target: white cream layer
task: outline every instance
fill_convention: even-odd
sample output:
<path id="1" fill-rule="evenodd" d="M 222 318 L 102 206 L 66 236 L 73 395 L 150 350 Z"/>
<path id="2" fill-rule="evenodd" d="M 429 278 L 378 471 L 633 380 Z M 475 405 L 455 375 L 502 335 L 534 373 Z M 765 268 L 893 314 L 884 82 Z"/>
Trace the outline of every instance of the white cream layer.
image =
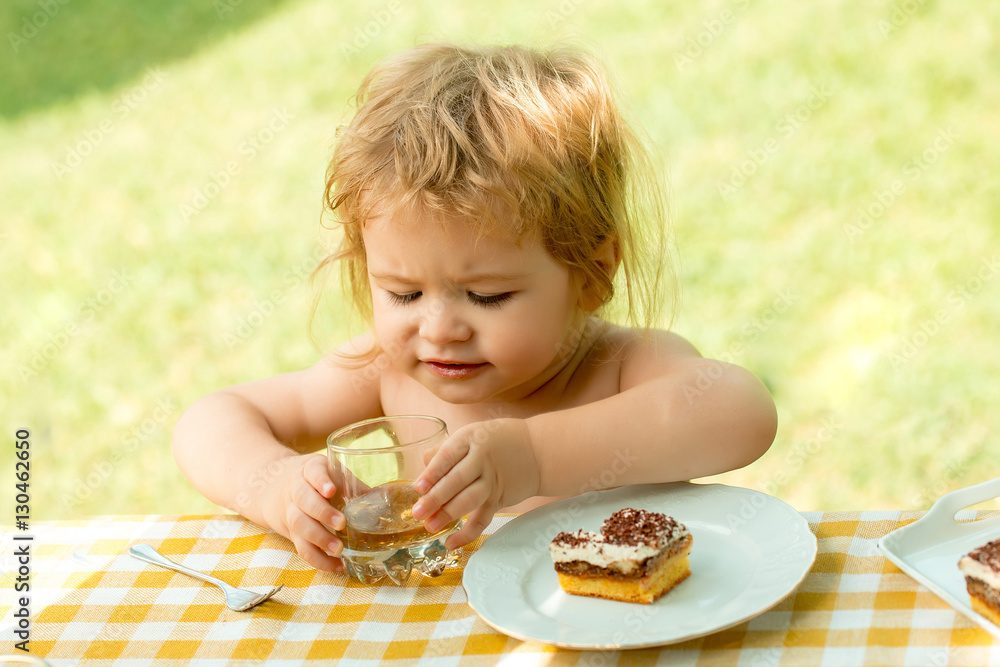
<path id="1" fill-rule="evenodd" d="M 959 568 L 965 575 L 982 581 L 992 588 L 1000 590 L 1000 577 L 995 571 L 976 560 L 968 556 L 964 556 L 960 559 Z"/>
<path id="2" fill-rule="evenodd" d="M 582 545 L 570 546 L 557 543 L 550 543 L 549 550 L 554 563 L 565 562 L 582 561 L 600 567 L 616 570 L 628 575 L 648 558 L 659 553 L 662 549 L 650 547 L 644 544 L 633 546 L 604 543 L 604 535 L 580 530 L 573 535 L 588 541 Z"/>

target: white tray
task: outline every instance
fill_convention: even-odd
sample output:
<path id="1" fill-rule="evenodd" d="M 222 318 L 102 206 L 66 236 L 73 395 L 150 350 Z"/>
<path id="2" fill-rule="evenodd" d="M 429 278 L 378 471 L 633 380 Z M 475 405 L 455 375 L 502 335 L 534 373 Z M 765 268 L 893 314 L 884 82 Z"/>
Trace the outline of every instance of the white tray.
<path id="1" fill-rule="evenodd" d="M 965 508 L 1000 496 L 1000 478 L 992 480 L 946 494 L 936 501 L 923 518 L 886 535 L 879 540 L 878 547 L 890 561 L 957 610 L 978 624 L 995 637 L 1000 638 L 1000 628 L 972 610 L 965 584 L 965 580 L 957 565 L 960 558 L 975 548 L 1000 537 L 1000 515 L 976 521 L 960 522 L 955 520 L 956 513 Z"/>

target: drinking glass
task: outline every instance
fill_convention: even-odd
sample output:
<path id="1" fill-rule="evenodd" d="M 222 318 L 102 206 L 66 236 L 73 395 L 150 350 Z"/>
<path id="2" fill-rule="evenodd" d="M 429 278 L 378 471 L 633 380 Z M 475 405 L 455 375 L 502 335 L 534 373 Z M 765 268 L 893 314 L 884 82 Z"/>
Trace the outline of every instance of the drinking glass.
<path id="1" fill-rule="evenodd" d="M 413 569 L 427 576 L 439 576 L 449 564 L 457 564 L 459 551 L 450 552 L 444 545 L 446 537 L 461 526 L 462 519 L 455 520 L 435 533 L 427 533 L 421 521 L 412 518 L 412 506 L 420 497 L 412 485 L 447 436 L 446 424 L 437 417 L 414 415 L 372 418 L 343 428 L 330 435 L 327 442 L 330 474 L 337 489 L 330 503 L 345 515 L 347 525 L 343 531 L 333 531 L 345 545 L 341 557 L 348 573 L 364 583 L 373 583 L 387 576 L 396 584 L 403 584 Z"/>

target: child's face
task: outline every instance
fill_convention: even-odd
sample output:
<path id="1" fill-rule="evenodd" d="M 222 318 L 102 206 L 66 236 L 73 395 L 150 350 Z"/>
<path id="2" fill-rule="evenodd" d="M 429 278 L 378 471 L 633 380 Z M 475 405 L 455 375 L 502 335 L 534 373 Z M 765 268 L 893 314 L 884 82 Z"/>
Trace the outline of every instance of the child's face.
<path id="1" fill-rule="evenodd" d="M 556 374 L 574 349 L 573 341 L 584 316 L 579 304 L 581 289 L 569 269 L 552 259 L 538 240 L 526 239 L 519 244 L 506 238 L 479 237 L 468 223 L 454 222 L 443 224 L 423 215 L 402 215 L 396 220 L 377 217 L 367 223 L 363 232 L 372 294 L 375 337 L 394 366 L 449 403 L 476 403 L 491 399 L 514 400 L 526 396 Z"/>

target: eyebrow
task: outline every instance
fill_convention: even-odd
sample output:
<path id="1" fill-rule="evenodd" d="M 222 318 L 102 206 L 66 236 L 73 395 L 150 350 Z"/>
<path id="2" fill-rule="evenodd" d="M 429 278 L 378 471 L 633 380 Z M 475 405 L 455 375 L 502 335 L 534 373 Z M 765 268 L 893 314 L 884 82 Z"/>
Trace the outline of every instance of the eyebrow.
<path id="1" fill-rule="evenodd" d="M 510 282 L 524 278 L 526 274 L 501 274 L 484 273 L 480 274 L 474 274 L 467 276 L 463 276 L 461 280 L 456 282 L 465 283 L 490 282 Z M 387 272 L 369 272 L 373 278 L 385 280 L 392 280 L 404 283 L 412 283 L 417 282 L 407 277 Z"/>

